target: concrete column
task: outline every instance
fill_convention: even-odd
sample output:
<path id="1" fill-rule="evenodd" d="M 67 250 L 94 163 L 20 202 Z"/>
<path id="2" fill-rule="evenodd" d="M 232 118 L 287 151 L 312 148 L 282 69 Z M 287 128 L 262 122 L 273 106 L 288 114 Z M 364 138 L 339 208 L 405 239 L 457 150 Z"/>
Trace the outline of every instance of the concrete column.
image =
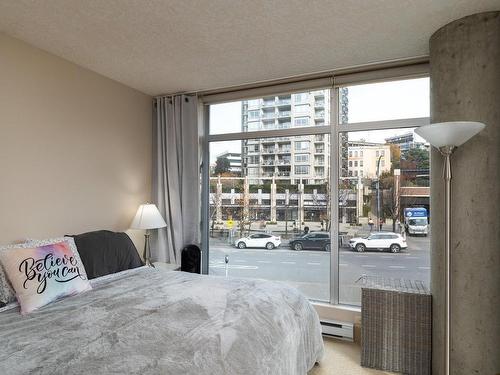
<path id="1" fill-rule="evenodd" d="M 302 228 L 302 224 L 304 221 L 304 186 L 301 179 L 300 179 L 300 183 L 298 185 L 298 225 L 301 230 Z"/>
<path id="2" fill-rule="evenodd" d="M 452 266 L 451 375 L 500 374 L 500 203 L 500 11 L 472 15 L 453 22 L 439 29 L 430 39 L 431 115 L 432 122 L 459 120 L 483 121 L 487 126 L 485 130 L 457 149 L 452 156 L 452 236 L 451 240 Z M 432 267 L 431 288 L 433 295 L 433 374 L 443 374 L 444 292 L 444 233 L 442 159 L 437 151 L 433 149 L 431 157 L 431 216 L 432 244 L 431 263 Z"/>
<path id="3" fill-rule="evenodd" d="M 216 222 L 221 224 L 222 220 L 222 187 L 221 178 L 219 175 L 218 178 L 216 188 L 216 198 L 215 196 L 216 204 Z"/>
<path id="4" fill-rule="evenodd" d="M 249 183 L 248 176 L 245 176 L 244 181 L 243 203 L 243 217 L 241 221 L 246 222 L 250 220 L 249 213 L 249 203 L 250 199 L 249 188 Z"/>
<path id="5" fill-rule="evenodd" d="M 363 184 L 360 176 L 358 179 L 356 186 L 356 202 L 357 212 L 356 210 L 357 219 L 359 222 L 359 218 L 363 216 Z"/>
<path id="6" fill-rule="evenodd" d="M 275 222 L 277 221 L 276 208 L 276 186 L 275 177 L 273 176 L 270 189 L 270 220 L 271 222 Z"/>

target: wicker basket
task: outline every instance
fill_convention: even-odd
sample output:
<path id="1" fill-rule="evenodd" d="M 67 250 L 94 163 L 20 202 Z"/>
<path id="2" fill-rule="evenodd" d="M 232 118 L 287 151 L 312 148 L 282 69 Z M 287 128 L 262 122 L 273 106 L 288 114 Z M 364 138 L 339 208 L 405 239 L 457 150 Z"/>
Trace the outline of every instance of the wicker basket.
<path id="1" fill-rule="evenodd" d="M 408 374 L 424 375 L 431 374 L 431 365 L 432 301 L 430 293 L 422 282 L 397 279 L 390 279 L 369 277 L 364 279 L 362 290 L 362 345 L 361 366 Z"/>

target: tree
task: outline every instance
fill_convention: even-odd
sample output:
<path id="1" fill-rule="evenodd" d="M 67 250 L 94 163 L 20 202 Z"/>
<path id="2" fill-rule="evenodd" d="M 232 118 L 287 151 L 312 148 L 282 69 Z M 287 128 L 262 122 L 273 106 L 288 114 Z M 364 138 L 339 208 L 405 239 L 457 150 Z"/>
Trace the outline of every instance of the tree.
<path id="1" fill-rule="evenodd" d="M 424 149 L 416 148 L 412 148 L 402 153 L 401 161 L 401 165 L 402 169 L 406 169 L 425 170 L 429 169 L 429 151 Z"/>
<path id="2" fill-rule="evenodd" d="M 398 169 L 400 168 L 401 153 L 400 146 L 396 144 L 390 144 L 391 164 L 391 170 Z"/>
<path id="3" fill-rule="evenodd" d="M 402 152 L 401 167 L 403 174 L 404 186 L 428 186 L 429 182 L 428 178 L 429 168 L 429 151 L 424 149 L 415 148 Z"/>
<path id="4" fill-rule="evenodd" d="M 383 217 L 390 217 L 392 220 L 392 229 L 394 233 L 396 229 L 396 222 L 400 209 L 400 198 L 396 190 L 394 181 L 395 177 L 391 172 L 383 172 L 380 176 L 380 187 L 382 190 L 383 199 L 383 203 L 382 207 Z"/>
<path id="5" fill-rule="evenodd" d="M 214 170 L 214 174 L 216 175 L 220 175 L 225 173 L 230 172 L 230 162 L 228 158 L 226 157 L 218 157 L 216 161 L 216 164 Z"/>

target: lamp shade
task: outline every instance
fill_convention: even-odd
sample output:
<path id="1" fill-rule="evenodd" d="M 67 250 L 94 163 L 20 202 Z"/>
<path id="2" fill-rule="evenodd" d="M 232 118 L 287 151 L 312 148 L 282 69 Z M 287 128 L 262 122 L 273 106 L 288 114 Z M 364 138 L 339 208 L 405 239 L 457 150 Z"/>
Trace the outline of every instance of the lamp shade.
<path id="1" fill-rule="evenodd" d="M 456 122 L 445 122 L 426 125 L 415 129 L 415 133 L 423 138 L 436 148 L 440 148 L 446 146 L 452 146 L 457 147 L 461 145 L 485 128 L 485 124 L 478 122 L 458 121 Z"/>
<path id="2" fill-rule="evenodd" d="M 167 225 L 155 204 L 143 204 L 140 205 L 134 218 L 131 225 L 131 229 L 156 229 L 166 227 Z"/>

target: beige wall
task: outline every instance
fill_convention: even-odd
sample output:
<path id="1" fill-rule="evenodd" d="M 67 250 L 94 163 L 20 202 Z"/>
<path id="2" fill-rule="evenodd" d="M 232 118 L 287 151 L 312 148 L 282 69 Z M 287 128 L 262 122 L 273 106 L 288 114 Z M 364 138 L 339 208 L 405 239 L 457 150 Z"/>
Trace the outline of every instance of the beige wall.
<path id="1" fill-rule="evenodd" d="M 0 245 L 29 238 L 44 238 L 99 229 L 127 231 L 138 204 L 150 200 L 151 182 L 151 97 L 17 40 L 0 33 Z M 142 246 L 142 234 L 133 230 L 132 235 L 137 246 Z"/>

